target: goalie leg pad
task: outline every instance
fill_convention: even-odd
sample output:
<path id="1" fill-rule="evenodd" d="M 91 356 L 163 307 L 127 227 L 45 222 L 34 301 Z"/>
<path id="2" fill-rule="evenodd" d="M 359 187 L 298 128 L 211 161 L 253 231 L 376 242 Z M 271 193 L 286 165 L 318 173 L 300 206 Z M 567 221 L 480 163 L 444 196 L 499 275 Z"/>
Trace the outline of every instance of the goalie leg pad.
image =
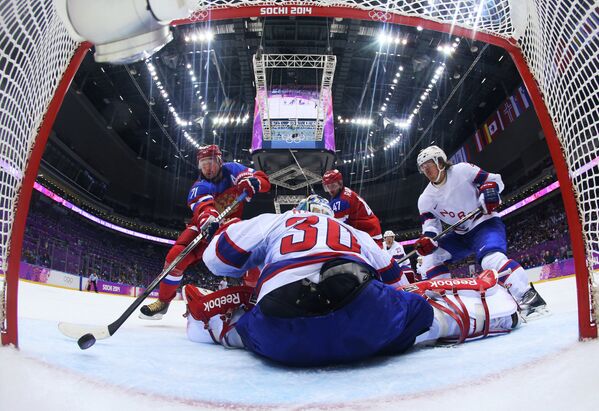
<path id="1" fill-rule="evenodd" d="M 187 304 L 188 314 L 187 334 L 189 339 L 195 342 L 213 342 L 229 348 L 243 348 L 243 343 L 235 329 L 236 322 L 244 313 L 253 307 L 251 301 L 253 288 L 244 286 L 232 287 L 214 292 L 207 293 L 206 290 L 200 289 L 191 285 L 185 285 L 183 292 L 184 298 Z"/>
<path id="2" fill-rule="evenodd" d="M 490 270 L 485 270 L 477 278 L 459 279 L 447 279 L 424 281 L 402 288 L 406 291 L 416 292 L 424 297 L 435 310 L 435 320 L 438 324 L 431 328 L 429 335 L 425 336 L 422 340 L 438 339 L 444 342 L 460 343 L 468 339 L 481 338 L 492 334 L 505 333 L 510 331 L 514 323 L 512 316 L 517 312 L 517 305 L 514 300 L 504 288 L 497 286 L 497 272 Z M 436 330 L 436 336 L 431 332 Z"/>

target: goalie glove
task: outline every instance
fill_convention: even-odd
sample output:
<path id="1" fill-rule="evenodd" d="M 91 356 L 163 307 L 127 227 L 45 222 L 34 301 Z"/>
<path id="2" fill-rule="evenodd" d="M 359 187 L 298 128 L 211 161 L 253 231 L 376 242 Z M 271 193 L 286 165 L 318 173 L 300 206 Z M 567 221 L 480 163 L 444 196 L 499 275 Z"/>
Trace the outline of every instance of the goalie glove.
<path id="1" fill-rule="evenodd" d="M 419 255 L 424 256 L 428 255 L 434 252 L 438 247 L 438 243 L 433 238 L 434 235 L 431 233 L 424 233 L 415 243 L 415 249 Z"/>
<path id="2" fill-rule="evenodd" d="M 497 183 L 493 182 L 489 182 L 482 184 L 479 188 L 480 195 L 479 196 L 479 202 L 483 210 L 484 214 L 489 214 L 496 210 L 499 206 L 501 204 L 501 200 Z"/>

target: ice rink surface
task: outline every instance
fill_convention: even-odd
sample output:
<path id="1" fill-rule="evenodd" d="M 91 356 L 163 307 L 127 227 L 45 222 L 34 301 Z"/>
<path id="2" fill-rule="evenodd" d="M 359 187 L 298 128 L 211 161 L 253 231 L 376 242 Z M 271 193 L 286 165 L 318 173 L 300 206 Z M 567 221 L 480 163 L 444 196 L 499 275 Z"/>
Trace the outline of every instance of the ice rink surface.
<path id="1" fill-rule="evenodd" d="M 192 343 L 186 339 L 183 302 L 174 302 L 164 320 L 152 322 L 133 317 L 113 336 L 84 351 L 58 331 L 57 322 L 62 321 L 106 325 L 116 319 L 133 300 L 127 297 L 73 291 L 21 282 L 19 286 L 20 351 L 5 347 L 0 348 L 0 410 L 100 410 L 115 409 L 132 410 L 265 409 L 407 409 L 506 410 L 595 410 L 599 405 L 596 383 L 599 372 L 599 341 L 579 342 L 574 277 L 537 284 L 537 288 L 549 305 L 552 315 L 524 325 L 510 334 L 455 346 L 415 349 L 401 356 L 377 358 L 349 366 L 307 369 L 297 369 L 278 366 L 242 350 L 227 350 L 220 346 Z"/>

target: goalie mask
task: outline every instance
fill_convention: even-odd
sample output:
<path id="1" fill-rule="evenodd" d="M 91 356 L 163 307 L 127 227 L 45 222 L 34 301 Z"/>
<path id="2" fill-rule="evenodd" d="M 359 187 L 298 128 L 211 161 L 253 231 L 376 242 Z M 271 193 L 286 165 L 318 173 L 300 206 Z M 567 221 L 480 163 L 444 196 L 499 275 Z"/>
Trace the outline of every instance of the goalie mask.
<path id="1" fill-rule="evenodd" d="M 333 217 L 334 213 L 330 206 L 328 201 L 319 195 L 313 194 L 305 199 L 301 200 L 295 208 L 295 210 L 304 211 L 322 214 Z"/>

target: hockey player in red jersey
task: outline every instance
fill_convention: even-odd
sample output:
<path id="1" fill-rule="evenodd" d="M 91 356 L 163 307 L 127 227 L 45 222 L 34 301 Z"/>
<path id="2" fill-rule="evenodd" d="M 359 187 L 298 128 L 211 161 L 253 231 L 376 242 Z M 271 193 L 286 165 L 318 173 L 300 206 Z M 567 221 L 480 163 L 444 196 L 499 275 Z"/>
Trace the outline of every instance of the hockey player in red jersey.
<path id="1" fill-rule="evenodd" d="M 165 266 L 168 266 L 181 251 L 197 236 L 201 229 L 216 231 L 217 225 L 212 223 L 221 212 L 244 190 L 247 194 L 246 200 L 250 201 L 255 194 L 268 192 L 271 186 L 267 175 L 263 172 L 254 170 L 235 162 L 229 162 L 223 163 L 221 151 L 217 145 L 209 145 L 200 148 L 197 154 L 199 177 L 190 189 L 187 202 L 193 214 L 191 222 L 181 234 L 166 256 Z M 160 319 L 167 311 L 170 302 L 175 296 L 184 271 L 187 267 L 198 262 L 201 258 L 204 247 L 198 246 L 195 250 L 188 254 L 160 284 L 158 300 L 141 308 L 140 318 L 147 319 Z M 239 204 L 229 215 L 230 219 L 241 217 L 244 204 Z"/>
<path id="2" fill-rule="evenodd" d="M 382 233 L 380 223 L 376 216 L 365 201 L 356 193 L 343 185 L 343 177 L 339 170 L 335 169 L 326 172 L 323 177 L 322 182 L 324 189 L 331 196 L 330 205 L 334 212 L 336 218 L 359 230 L 367 232 L 380 247 L 382 247 Z"/>

